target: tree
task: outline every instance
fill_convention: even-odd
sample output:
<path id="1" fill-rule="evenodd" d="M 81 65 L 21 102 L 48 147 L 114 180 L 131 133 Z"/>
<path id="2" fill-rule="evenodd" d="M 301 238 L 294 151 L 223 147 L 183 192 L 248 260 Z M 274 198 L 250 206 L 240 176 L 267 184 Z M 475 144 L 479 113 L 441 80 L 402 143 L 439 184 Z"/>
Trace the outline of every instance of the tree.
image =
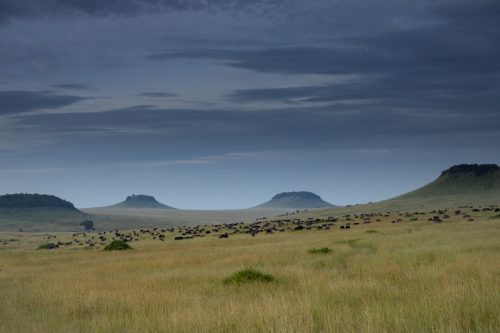
<path id="1" fill-rule="evenodd" d="M 86 220 L 80 223 L 80 225 L 84 227 L 85 231 L 95 230 L 94 229 L 94 222 L 90 220 Z"/>

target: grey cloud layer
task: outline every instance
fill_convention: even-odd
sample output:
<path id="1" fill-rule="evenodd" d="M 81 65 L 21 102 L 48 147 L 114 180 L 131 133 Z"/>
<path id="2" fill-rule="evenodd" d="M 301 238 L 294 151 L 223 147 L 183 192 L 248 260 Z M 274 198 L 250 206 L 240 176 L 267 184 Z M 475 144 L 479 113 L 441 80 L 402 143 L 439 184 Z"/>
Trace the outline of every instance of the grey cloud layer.
<path id="1" fill-rule="evenodd" d="M 138 96 L 144 97 L 159 98 L 166 98 L 177 97 L 178 95 L 173 93 L 163 92 L 146 92 L 138 94 Z"/>
<path id="2" fill-rule="evenodd" d="M 79 0 L 56 0 L 48 1 L 26 0 L 0 0 L 0 20 L 7 20 L 11 18 L 21 18 L 80 13 L 92 15 L 107 15 L 111 14 L 126 15 L 136 15 L 141 13 L 176 10 L 178 11 L 193 10 L 214 10 L 221 9 L 240 10 L 252 7 L 266 7 L 271 6 L 275 8 L 284 1 L 278 0 L 169 0 L 87 0 L 83 1 Z"/>
<path id="3" fill-rule="evenodd" d="M 27 112 L 42 109 L 56 109 L 76 103 L 85 99 L 82 97 L 70 95 L 61 95 L 43 91 L 17 91 L 0 91 L 0 116 L 3 115 Z"/>
<path id="4" fill-rule="evenodd" d="M 450 2 L 433 8 L 433 12 L 444 20 L 428 26 L 396 31 L 368 37 L 348 38 L 336 41 L 338 45 L 320 49 L 308 47 L 249 51 L 207 51 L 196 56 L 200 57 L 210 57 L 226 61 L 226 65 L 264 72 L 335 74 L 359 74 L 360 78 L 347 83 L 276 88 L 244 89 L 237 90 L 227 95 L 228 100 L 241 103 L 291 101 L 304 103 L 315 102 L 334 102 L 354 100 L 373 106 L 391 108 L 403 108 L 418 113 L 423 108 L 427 110 L 458 112 L 474 114 L 483 113 L 497 113 L 500 102 L 500 9 L 500 2 L 482 1 L 472 4 Z M 157 59 L 176 55 L 158 54 L 153 57 Z M 193 52 L 183 56 L 195 56 Z"/>
<path id="5" fill-rule="evenodd" d="M 86 205 L 101 205 L 136 188 L 137 192 L 157 190 L 180 199 L 179 192 L 186 191 L 185 205 L 192 205 L 193 193 L 208 193 L 223 200 L 225 206 L 248 206 L 234 201 L 249 190 L 261 195 L 263 190 L 280 191 L 290 186 L 321 187 L 332 196 L 352 194 L 346 201 L 375 200 L 403 192 L 433 178 L 439 170 L 455 163 L 499 162 L 500 130 L 500 0 L 109 0 L 0 0 L 0 170 L 28 170 L 19 177 L 2 177 L 2 189 L 13 192 L 33 191 L 91 198 Z M 225 160 L 202 166 L 163 164 L 154 161 L 196 161 L 201 156 L 229 156 L 250 151 L 261 158 Z M 369 152 L 361 158 L 352 158 L 348 151 Z M 37 170 L 55 170 L 50 177 L 41 177 Z M 235 197 L 234 188 L 246 188 Z M 135 164 L 134 170 L 118 167 Z M 379 181 L 372 183 L 374 173 Z"/>
<path id="6" fill-rule="evenodd" d="M 53 87 L 62 89 L 73 90 L 93 90 L 95 89 L 85 84 L 80 84 L 72 83 L 70 84 L 58 84 L 53 86 Z"/>
<path id="7" fill-rule="evenodd" d="M 112 146 L 124 140 L 131 144 L 119 146 L 121 151 L 142 145 L 149 148 L 161 146 L 172 151 L 179 151 L 188 147 L 195 150 L 210 146 L 224 152 L 231 151 L 235 149 L 300 148 L 318 149 L 338 146 L 388 146 L 415 145 L 415 140 L 435 136 L 460 136 L 469 133 L 499 133 L 496 124 L 500 119 L 499 114 L 484 114 L 480 117 L 468 114 L 443 114 L 438 117 L 433 117 L 431 112 L 416 114 L 371 107 L 361 108 L 357 106 L 341 105 L 329 107 L 246 111 L 216 110 L 157 109 L 147 105 L 94 113 L 82 113 L 50 114 L 16 118 L 23 128 L 35 126 L 36 130 L 48 133 L 59 133 L 64 136 L 72 136 L 75 144 L 91 147 L 98 141 L 101 149 L 108 145 Z M 102 141 L 104 135 L 107 139 Z"/>

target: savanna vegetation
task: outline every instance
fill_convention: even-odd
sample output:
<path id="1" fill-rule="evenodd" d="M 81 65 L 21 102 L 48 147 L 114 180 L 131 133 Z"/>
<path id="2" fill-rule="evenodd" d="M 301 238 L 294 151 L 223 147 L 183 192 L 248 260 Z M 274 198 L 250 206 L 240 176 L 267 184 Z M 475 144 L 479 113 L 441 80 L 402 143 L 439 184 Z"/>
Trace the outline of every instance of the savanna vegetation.
<path id="1" fill-rule="evenodd" d="M 470 221 L 455 218 L 436 224 L 422 218 L 415 222 L 405 221 L 394 224 L 386 220 L 345 230 L 336 227 L 329 230 L 308 230 L 256 235 L 238 234 L 225 239 L 209 237 L 179 241 L 168 238 L 163 242 L 147 239 L 133 243 L 134 251 L 104 251 L 100 248 L 60 248 L 47 251 L 35 250 L 40 243 L 40 235 L 23 233 L 2 234 L 5 244 L 0 247 L 0 320 L 1 332 L 336 332 L 500 332 L 500 224 L 490 211 Z"/>

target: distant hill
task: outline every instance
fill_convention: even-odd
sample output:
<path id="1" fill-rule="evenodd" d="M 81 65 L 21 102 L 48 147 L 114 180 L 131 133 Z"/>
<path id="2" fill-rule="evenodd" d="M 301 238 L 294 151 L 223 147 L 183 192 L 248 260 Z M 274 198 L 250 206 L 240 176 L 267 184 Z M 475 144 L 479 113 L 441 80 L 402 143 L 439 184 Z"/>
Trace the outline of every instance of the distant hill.
<path id="1" fill-rule="evenodd" d="M 254 208 L 278 208 L 297 209 L 301 209 L 324 208 L 335 207 L 335 206 L 321 199 L 321 197 L 314 193 L 310 192 L 302 191 L 297 192 L 286 192 L 280 193 L 276 195 L 269 201 Z"/>
<path id="2" fill-rule="evenodd" d="M 72 203 L 52 195 L 20 193 L 22 194 L 8 194 L 0 196 L 0 229 L 14 230 L 21 229 L 32 231 L 39 231 L 51 229 L 66 230 L 80 230 L 82 227 L 78 224 L 91 216 L 76 209 Z"/>
<path id="3" fill-rule="evenodd" d="M 379 212 L 399 210 L 411 210 L 445 208 L 450 207 L 470 206 L 496 204 L 500 204 L 500 166 L 493 164 L 461 164 L 449 168 L 441 172 L 440 176 L 432 182 L 411 192 L 386 200 L 373 203 L 348 206 L 322 210 L 321 213 L 316 213 L 317 216 L 325 216 L 356 213 Z"/>
<path id="4" fill-rule="evenodd" d="M 145 208 L 168 209 L 174 209 L 174 208 L 163 204 L 159 202 L 152 196 L 142 194 L 138 195 L 133 194 L 127 197 L 126 200 L 110 207 L 115 208 Z"/>
<path id="5" fill-rule="evenodd" d="M 460 164 L 443 171 L 439 177 L 434 181 L 416 190 L 395 198 L 399 200 L 420 200 L 427 201 L 436 200 L 440 202 L 444 201 L 455 202 L 462 204 L 489 203 L 489 201 L 500 200 L 500 167 L 495 164 Z"/>
<path id="6" fill-rule="evenodd" d="M 22 193 L 20 194 L 8 194 L 0 196 L 0 208 L 62 208 L 72 210 L 77 210 L 72 203 L 52 195 L 34 194 Z"/>

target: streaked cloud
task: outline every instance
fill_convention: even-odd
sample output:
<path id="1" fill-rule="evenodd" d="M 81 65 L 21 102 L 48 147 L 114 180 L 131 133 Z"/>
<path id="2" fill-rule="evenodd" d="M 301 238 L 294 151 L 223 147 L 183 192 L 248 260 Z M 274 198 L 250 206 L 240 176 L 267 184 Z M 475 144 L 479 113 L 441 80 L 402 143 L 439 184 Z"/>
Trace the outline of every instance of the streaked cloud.
<path id="1" fill-rule="evenodd" d="M 50 91 L 33 91 L 11 90 L 0 91 L 0 116 L 3 115 L 28 112 L 36 110 L 49 109 L 57 109 L 66 106 L 68 106 L 81 101 L 85 99 L 85 98 L 73 95 L 63 95 L 51 93 Z"/>

